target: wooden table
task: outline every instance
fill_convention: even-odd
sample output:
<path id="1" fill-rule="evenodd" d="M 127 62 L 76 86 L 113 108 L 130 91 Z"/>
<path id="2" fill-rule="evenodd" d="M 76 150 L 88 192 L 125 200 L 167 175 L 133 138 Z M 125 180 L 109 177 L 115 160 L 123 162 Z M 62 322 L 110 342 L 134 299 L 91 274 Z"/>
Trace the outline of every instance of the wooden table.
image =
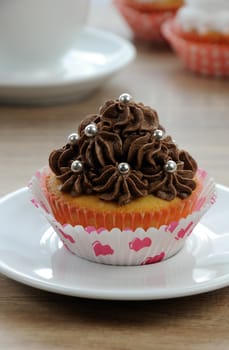
<path id="1" fill-rule="evenodd" d="M 208 170 L 217 182 L 229 186 L 229 137 L 229 81 L 209 79 L 195 76 L 185 70 L 172 52 L 167 49 L 156 49 L 150 45 L 135 42 L 138 52 L 136 60 L 114 77 L 104 86 L 88 99 L 77 103 L 46 107 L 0 106 L 0 160 L 1 164 L 0 183 L 0 196 L 27 185 L 28 181 L 35 170 L 46 164 L 49 151 L 63 144 L 67 135 L 75 130 L 82 116 L 95 112 L 104 100 L 118 96 L 123 92 L 130 92 L 136 100 L 145 102 L 158 110 L 162 123 L 180 146 L 188 150 L 197 159 L 200 166 Z M 171 300 L 132 302 L 96 301 L 57 295 L 31 288 L 20 284 L 0 275 L 0 349 L 94 349 L 98 350 L 107 349 L 125 350 L 130 349 L 186 349 L 226 350 L 229 346 L 229 303 L 228 288 L 200 295 Z M 104 1 L 98 1 L 98 6 L 93 5 L 89 20 L 91 24 L 113 31 L 125 37 L 130 38 L 130 31 L 114 9 Z"/>

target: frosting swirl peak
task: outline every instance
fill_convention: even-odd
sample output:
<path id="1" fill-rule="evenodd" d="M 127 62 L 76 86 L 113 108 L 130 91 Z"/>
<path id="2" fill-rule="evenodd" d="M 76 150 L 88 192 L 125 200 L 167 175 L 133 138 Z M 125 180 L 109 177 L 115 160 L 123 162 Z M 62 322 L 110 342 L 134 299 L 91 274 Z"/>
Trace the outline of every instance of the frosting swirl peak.
<path id="1" fill-rule="evenodd" d="M 125 204 L 136 198 L 152 194 L 166 200 L 171 200 L 176 197 L 185 198 L 191 194 L 196 185 L 194 179 L 197 168 L 197 164 L 188 152 L 179 149 L 170 136 L 165 136 L 165 131 L 159 122 L 158 116 L 155 110 L 140 103 L 136 103 L 131 100 L 120 100 L 109 100 L 100 108 L 99 113 L 90 115 L 83 120 L 78 128 L 78 137 L 73 143 L 69 142 L 63 147 L 52 152 L 49 157 L 49 164 L 51 169 L 62 184 L 61 190 L 75 196 L 83 194 L 93 194 L 106 201 L 114 201 L 121 205 Z M 80 171 L 74 169 L 72 162 L 80 164 Z M 175 166 L 168 171 L 168 164 L 172 162 Z"/>

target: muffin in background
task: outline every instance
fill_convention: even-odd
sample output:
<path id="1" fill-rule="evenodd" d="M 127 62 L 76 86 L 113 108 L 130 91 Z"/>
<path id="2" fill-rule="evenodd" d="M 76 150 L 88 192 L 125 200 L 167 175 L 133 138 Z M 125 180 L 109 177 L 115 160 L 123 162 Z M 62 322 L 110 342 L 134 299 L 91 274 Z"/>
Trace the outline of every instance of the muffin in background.
<path id="1" fill-rule="evenodd" d="M 170 43 L 174 50 L 181 59 L 186 67 L 192 71 L 203 75 L 217 77 L 229 77 L 229 1 L 225 0 L 186 0 L 186 4 L 178 11 L 174 19 L 164 23 L 162 30 L 165 36 Z"/>
<path id="2" fill-rule="evenodd" d="M 106 101 L 96 114 L 89 115 L 79 125 L 78 132 L 70 135 L 64 146 L 51 152 L 49 159 L 49 166 L 37 172 L 30 183 L 33 203 L 40 208 L 61 239 L 70 251 L 89 260 L 102 263 L 121 265 L 137 265 L 154 263 L 170 257 L 178 252 L 202 216 L 209 207 L 214 198 L 214 184 L 205 171 L 198 169 L 196 162 L 188 152 L 179 148 L 160 123 L 157 112 L 148 106 L 133 101 L 130 95 L 125 93 L 117 99 Z"/>
<path id="3" fill-rule="evenodd" d="M 183 3 L 183 0 L 114 0 L 114 4 L 115 4 L 119 11 L 126 21 L 131 29 L 136 39 L 140 39 L 145 41 L 149 41 L 155 43 L 164 43 L 165 41 L 164 37 L 161 31 L 161 25 L 167 20 L 173 18 L 176 12 Z"/>

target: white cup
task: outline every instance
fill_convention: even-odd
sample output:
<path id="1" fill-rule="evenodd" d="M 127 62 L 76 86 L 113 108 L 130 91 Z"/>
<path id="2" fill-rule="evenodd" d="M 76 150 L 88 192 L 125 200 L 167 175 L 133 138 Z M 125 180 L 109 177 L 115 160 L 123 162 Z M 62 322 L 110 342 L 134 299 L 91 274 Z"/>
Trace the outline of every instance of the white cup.
<path id="1" fill-rule="evenodd" d="M 69 50 L 73 47 L 82 28 L 85 24 L 88 11 L 89 0 L 0 0 L 0 63 L 1 69 L 21 69 L 19 70 L 41 69 L 58 63 L 66 53 Z"/>

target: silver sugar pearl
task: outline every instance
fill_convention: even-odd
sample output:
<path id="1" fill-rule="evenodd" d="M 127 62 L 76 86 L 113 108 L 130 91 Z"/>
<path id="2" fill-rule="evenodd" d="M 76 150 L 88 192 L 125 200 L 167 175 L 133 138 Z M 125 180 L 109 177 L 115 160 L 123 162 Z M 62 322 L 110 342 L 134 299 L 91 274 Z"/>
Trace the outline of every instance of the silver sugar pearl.
<path id="1" fill-rule="evenodd" d="M 123 162 L 118 165 L 118 169 L 121 174 L 127 174 L 129 172 L 130 168 L 129 164 L 125 162 Z"/>
<path id="2" fill-rule="evenodd" d="M 169 173 L 172 173 L 176 171 L 177 169 L 177 165 L 175 161 L 171 160 L 167 161 L 167 162 L 164 167 L 164 170 Z"/>
<path id="3" fill-rule="evenodd" d="M 155 129 L 157 130 L 154 130 L 153 135 L 155 138 L 155 139 L 159 141 L 159 140 L 163 139 L 164 135 L 164 134 L 163 130 L 159 129 Z"/>
<path id="4" fill-rule="evenodd" d="M 79 137 L 78 133 L 73 133 L 69 135 L 68 138 L 68 143 L 71 145 L 75 145 L 77 142 L 79 138 Z"/>
<path id="5" fill-rule="evenodd" d="M 81 161 L 77 160 L 76 160 L 72 162 L 71 166 L 71 170 L 76 173 L 79 173 L 83 171 L 83 165 Z"/>
<path id="6" fill-rule="evenodd" d="M 130 102 L 131 102 L 132 98 L 132 97 L 131 95 L 127 93 L 124 93 L 119 96 L 119 101 L 122 103 L 126 104 Z"/>
<path id="7" fill-rule="evenodd" d="M 85 127 L 84 132 L 86 136 L 91 137 L 95 136 L 97 132 L 97 127 L 95 123 L 91 123 L 89 124 Z"/>

